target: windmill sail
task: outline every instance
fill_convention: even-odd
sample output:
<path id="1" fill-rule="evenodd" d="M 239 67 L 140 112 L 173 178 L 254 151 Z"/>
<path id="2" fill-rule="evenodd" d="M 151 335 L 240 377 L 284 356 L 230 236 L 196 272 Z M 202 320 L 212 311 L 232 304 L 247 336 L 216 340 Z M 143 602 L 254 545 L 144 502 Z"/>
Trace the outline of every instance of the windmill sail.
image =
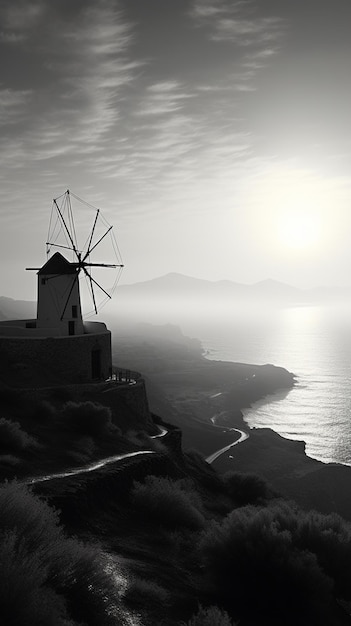
<path id="1" fill-rule="evenodd" d="M 83 304 L 86 309 L 89 301 L 92 308 L 87 314 L 96 313 L 110 299 L 119 279 L 123 266 L 119 249 L 114 235 L 113 228 L 103 217 L 99 209 L 89 204 L 68 190 L 63 195 L 53 200 L 48 236 L 46 245 L 48 259 L 59 250 L 67 257 L 76 272 L 76 280 L 80 280 L 81 290 L 85 295 Z M 62 311 L 62 318 L 64 317 L 74 286 L 72 284 Z M 76 204 L 84 205 L 84 211 L 73 213 L 71 197 Z M 79 231 L 79 239 L 76 235 Z M 81 286 L 85 284 L 85 290 Z"/>

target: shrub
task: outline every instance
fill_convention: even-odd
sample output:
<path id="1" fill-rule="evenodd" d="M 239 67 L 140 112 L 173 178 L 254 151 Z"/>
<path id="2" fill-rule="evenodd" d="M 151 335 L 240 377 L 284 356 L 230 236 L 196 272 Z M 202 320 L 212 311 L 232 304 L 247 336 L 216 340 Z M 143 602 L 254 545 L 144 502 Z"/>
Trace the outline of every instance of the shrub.
<path id="1" fill-rule="evenodd" d="M 139 608 L 144 607 L 150 607 L 151 604 L 153 609 L 154 608 L 160 605 L 165 605 L 169 599 L 169 593 L 162 587 L 153 581 L 138 578 L 134 578 L 128 586 L 123 597 L 126 603 L 131 607 Z"/>
<path id="2" fill-rule="evenodd" d="M 2 450 L 17 451 L 21 451 L 31 447 L 35 447 L 37 444 L 35 439 L 22 429 L 19 423 L 5 418 L 0 418 L 0 445 Z"/>
<path id="3" fill-rule="evenodd" d="M 230 618 L 227 612 L 221 610 L 217 607 L 213 606 L 206 608 L 200 607 L 198 611 L 185 625 L 184 623 L 180 626 L 235 626 L 234 622 Z"/>
<path id="4" fill-rule="evenodd" d="M 35 624 L 39 626 L 65 626 L 69 619 L 64 598 L 47 585 L 48 568 L 35 553 L 30 552 L 25 544 L 25 540 L 20 540 L 15 530 L 6 532 L 0 532 L 0 555 L 1 559 L 0 580 L 1 591 L 0 600 L 0 621 L 8 626 L 25 626 L 29 624 Z"/>
<path id="5" fill-rule="evenodd" d="M 94 437 L 98 437 L 113 431 L 118 431 L 117 427 L 112 422 L 112 416 L 110 408 L 94 402 L 88 401 L 80 403 L 69 401 L 64 405 L 60 416 L 65 425 L 82 434 L 86 434 Z"/>
<path id="6" fill-rule="evenodd" d="M 14 467 L 20 464 L 21 460 L 17 457 L 13 455 L 9 454 L 3 454 L 1 455 L 0 456 L 0 465 L 4 465 L 8 467 Z"/>
<path id="7" fill-rule="evenodd" d="M 72 447 L 69 453 L 70 457 L 79 462 L 84 463 L 88 462 L 92 457 L 96 449 L 96 445 L 92 437 L 87 436 L 83 436 L 73 442 Z"/>
<path id="8" fill-rule="evenodd" d="M 272 493 L 267 483 L 257 475 L 252 473 L 245 473 L 229 471 L 224 474 L 222 478 L 227 492 L 235 501 L 239 505 L 253 504 L 260 501 L 265 500 L 270 497 Z"/>
<path id="9" fill-rule="evenodd" d="M 132 430 L 128 430 L 125 435 L 129 442 L 138 447 L 142 449 L 147 449 L 164 454 L 169 450 L 165 445 L 160 438 L 155 438 L 151 436 L 144 430 L 138 430 L 140 431 Z"/>
<path id="10" fill-rule="evenodd" d="M 351 599 L 351 526 L 335 513 L 324 515 L 315 511 L 302 512 L 296 505 L 282 504 L 275 509 L 275 518 L 278 525 L 289 529 L 293 537 L 294 545 L 300 550 L 309 551 L 316 555 L 319 565 L 324 572 L 333 579 L 337 593 Z"/>
<path id="11" fill-rule="evenodd" d="M 56 409 L 49 401 L 43 400 L 44 401 L 39 401 L 35 407 L 33 407 L 32 416 L 36 421 L 49 421 L 47 420 L 53 421 L 56 416 Z"/>
<path id="12" fill-rule="evenodd" d="M 66 537 L 59 523 L 59 517 L 57 512 L 23 486 L 15 483 L 8 483 L 0 486 L 0 589 L 0 622 L 12 626 L 26 626 L 31 623 L 40 626 L 74 626 L 76 622 L 84 623 L 88 626 L 105 626 L 115 624 L 114 620 L 107 610 L 114 605 L 111 599 L 116 593 L 115 582 L 104 571 L 101 556 L 97 549 L 85 546 L 75 539 Z"/>
<path id="13" fill-rule="evenodd" d="M 88 460 L 92 457 L 95 451 L 96 446 L 93 438 L 86 435 L 81 437 L 74 442 L 74 446 L 71 454 L 73 455 L 76 454 Z"/>
<path id="14" fill-rule="evenodd" d="M 274 506 L 263 508 L 249 506 L 232 511 L 222 523 L 213 522 L 203 534 L 200 550 L 204 558 L 204 563 L 217 590 L 225 605 L 232 609 L 236 601 L 241 610 L 253 612 L 254 617 L 261 614 L 261 622 L 268 618 L 274 623 L 283 623 L 287 626 L 297 623 L 310 626 L 318 623 L 331 624 L 329 612 L 332 605 L 333 582 L 328 574 L 327 568 L 323 568 L 320 559 L 320 548 L 313 547 L 311 539 L 303 541 L 301 529 L 311 520 L 314 527 L 312 534 L 319 536 L 323 533 L 321 525 L 313 523 L 313 515 L 306 514 L 287 504 L 275 504 Z M 337 547 L 339 542 L 335 536 L 333 543 Z M 351 562 L 349 558 L 348 568 L 350 572 Z"/>
<path id="15" fill-rule="evenodd" d="M 128 441 L 137 446 L 143 448 L 148 447 L 149 449 L 150 445 L 150 438 L 145 431 L 142 431 L 128 430 L 126 434 L 126 439 L 127 437 Z"/>
<path id="16" fill-rule="evenodd" d="M 204 527 L 204 518 L 201 510 L 202 506 L 201 501 L 199 496 L 190 485 L 189 481 L 173 481 L 168 478 L 151 476 L 147 476 L 144 483 L 134 482 L 133 488 L 131 494 L 132 501 L 138 508 L 142 509 L 145 515 L 163 525 L 174 528 L 180 525 L 192 529 L 198 529 Z"/>

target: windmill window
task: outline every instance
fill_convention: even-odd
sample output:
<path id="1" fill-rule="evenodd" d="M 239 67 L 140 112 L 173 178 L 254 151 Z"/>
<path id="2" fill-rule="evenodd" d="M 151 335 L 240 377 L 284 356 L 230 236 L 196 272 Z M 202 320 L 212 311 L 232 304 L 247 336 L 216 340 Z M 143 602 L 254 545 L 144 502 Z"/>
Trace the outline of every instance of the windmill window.
<path id="1" fill-rule="evenodd" d="M 46 284 L 46 278 L 41 278 L 41 284 L 44 285 Z"/>
<path id="2" fill-rule="evenodd" d="M 77 318 L 78 316 L 78 309 L 77 305 L 72 305 L 72 318 Z"/>

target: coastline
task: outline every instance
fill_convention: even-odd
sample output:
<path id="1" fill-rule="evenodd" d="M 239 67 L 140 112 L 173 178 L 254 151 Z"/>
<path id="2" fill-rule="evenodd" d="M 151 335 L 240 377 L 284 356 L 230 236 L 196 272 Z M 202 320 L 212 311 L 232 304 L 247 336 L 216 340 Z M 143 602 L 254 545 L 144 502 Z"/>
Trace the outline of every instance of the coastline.
<path id="1" fill-rule="evenodd" d="M 307 456 L 305 442 L 284 438 L 272 429 L 268 428 L 250 428 L 246 423 L 243 416 L 241 425 L 244 431 L 249 432 L 249 437 L 238 445 L 225 452 L 213 461 L 212 466 L 220 473 L 231 471 L 256 474 L 265 479 L 277 493 L 288 499 L 294 500 L 298 505 L 307 510 L 314 509 L 325 514 L 336 513 L 351 522 L 351 504 L 349 495 L 351 490 L 351 466 L 334 463 L 325 463 Z M 230 419 L 230 407 L 228 407 L 228 414 L 223 423 L 229 424 Z M 261 404 L 269 401 L 269 397 L 264 397 L 257 401 Z M 240 429 L 240 425 L 235 419 L 235 423 Z"/>
<path id="2" fill-rule="evenodd" d="M 293 500 L 305 510 L 314 509 L 322 513 L 336 513 L 351 521 L 351 504 L 349 496 L 351 489 L 351 467 L 337 464 L 327 464 L 306 455 L 306 442 L 286 439 L 270 428 L 250 428 L 245 421 L 243 411 L 256 402 L 264 403 L 272 393 L 283 391 L 288 393 L 292 386 L 292 374 L 280 367 L 239 364 L 211 360 L 211 385 L 206 392 L 198 388 L 199 378 L 204 372 L 202 365 L 194 366 L 194 374 L 186 373 L 186 380 L 179 374 L 171 380 L 166 374 L 162 379 L 168 379 L 168 385 L 163 385 L 163 398 L 172 404 L 172 414 L 167 413 L 167 420 L 181 428 L 183 433 L 183 450 L 195 449 L 206 458 L 216 451 L 229 445 L 239 438 L 239 434 L 229 430 L 235 428 L 249 433 L 249 437 L 238 445 L 232 446 L 212 462 L 212 467 L 219 473 L 234 471 L 257 474 L 268 482 L 274 490 L 285 498 Z M 254 374 L 260 384 L 243 386 L 243 381 L 252 380 Z M 232 385 L 228 386 L 224 374 L 232 374 Z M 210 420 L 215 414 L 218 418 L 216 430 Z M 185 392 L 182 382 L 187 384 Z M 290 380 L 290 386 L 284 387 Z M 152 392 L 150 398 L 152 405 Z"/>
<path id="3" fill-rule="evenodd" d="M 228 431 L 228 427 L 250 432 L 250 437 L 214 461 L 212 467 L 221 473 L 231 470 L 257 474 L 269 482 L 276 491 L 307 509 L 313 508 L 324 513 L 336 512 L 351 521 L 351 467 L 337 464 L 327 464 L 307 456 L 305 450 L 305 442 L 286 439 L 270 429 L 249 428 L 244 419 L 243 411 L 258 401 L 265 402 L 270 394 L 280 391 L 289 392 L 295 383 L 295 376 L 282 367 L 270 365 L 255 365 L 214 360 L 206 357 L 200 341 L 185 337 L 176 326 L 164 328 L 161 340 L 156 327 L 148 328 L 148 336 L 124 336 L 123 341 L 119 340 L 115 360 L 126 367 L 141 371 L 145 380 L 150 409 L 153 413 L 182 429 L 182 446 L 184 451 L 195 449 L 206 458 L 216 451 L 232 443 L 239 435 Z M 217 414 L 221 414 L 221 424 L 224 428 L 215 428 L 210 419 Z"/>

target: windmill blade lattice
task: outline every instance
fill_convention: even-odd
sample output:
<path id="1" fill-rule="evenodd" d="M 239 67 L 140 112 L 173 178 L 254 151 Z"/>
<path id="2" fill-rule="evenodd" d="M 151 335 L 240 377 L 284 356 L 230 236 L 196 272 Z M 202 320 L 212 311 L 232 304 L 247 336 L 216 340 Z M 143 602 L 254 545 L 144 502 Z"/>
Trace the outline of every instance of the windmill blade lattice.
<path id="1" fill-rule="evenodd" d="M 118 283 L 123 267 L 121 256 L 112 227 L 105 219 L 99 209 L 86 202 L 68 190 L 63 195 L 53 200 L 46 249 L 48 260 L 55 252 L 60 251 L 77 270 L 77 278 L 80 282 L 80 288 L 85 317 L 97 313 L 111 297 Z M 76 205 L 83 205 L 84 210 L 77 210 Z M 72 205 L 72 198 L 74 202 L 74 212 Z M 68 302 L 70 294 L 66 297 Z"/>

